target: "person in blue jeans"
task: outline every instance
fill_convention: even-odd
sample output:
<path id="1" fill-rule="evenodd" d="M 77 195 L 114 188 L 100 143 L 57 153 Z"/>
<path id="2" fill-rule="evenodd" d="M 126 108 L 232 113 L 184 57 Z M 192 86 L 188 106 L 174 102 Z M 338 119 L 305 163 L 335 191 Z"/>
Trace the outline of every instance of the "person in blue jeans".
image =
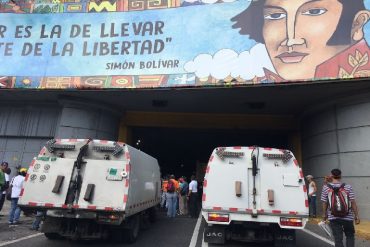
<path id="1" fill-rule="evenodd" d="M 308 193 L 309 205 L 309 209 L 310 213 L 309 213 L 311 217 L 316 218 L 316 197 L 317 187 L 312 175 L 307 175 L 306 178 L 308 182 Z"/>
<path id="2" fill-rule="evenodd" d="M 321 199 L 323 207 L 323 221 L 329 220 L 330 226 L 332 230 L 335 244 L 335 247 L 344 247 L 343 240 L 343 232 L 346 237 L 346 247 L 355 247 L 355 229 L 354 224 L 360 224 L 360 220 L 359 216 L 358 209 L 355 199 L 355 194 L 351 185 L 342 183 L 341 178 L 342 177 L 340 169 L 334 169 L 331 171 L 332 181 L 324 185 L 322 190 Z M 341 216 L 334 216 L 331 210 L 329 200 L 329 193 L 333 193 L 331 188 L 343 188 L 348 195 L 349 199 L 351 203 L 351 207 L 347 215 Z"/>
<path id="3" fill-rule="evenodd" d="M 33 230 L 38 231 L 40 227 L 40 224 L 43 218 L 45 213 L 42 211 L 37 211 L 35 218 L 35 219 L 32 224 L 31 230 Z"/>
<path id="4" fill-rule="evenodd" d="M 167 212 L 167 216 L 173 218 L 176 216 L 176 209 L 177 193 L 173 192 L 172 193 L 168 192 L 167 193 L 166 197 L 167 201 L 168 210 Z"/>
<path id="5" fill-rule="evenodd" d="M 9 219 L 8 223 L 11 225 L 14 225 L 19 223 L 20 216 L 21 212 L 21 210 L 18 205 L 18 202 L 19 198 L 11 198 L 11 207 L 9 215 Z"/>
<path id="6" fill-rule="evenodd" d="M 18 205 L 18 201 L 20 196 L 24 181 L 27 171 L 25 168 L 21 168 L 19 171 L 17 176 L 13 178 L 10 184 L 11 192 L 11 206 L 9 214 L 9 219 L 8 221 L 9 225 L 14 225 L 19 223 L 20 213 L 21 215 L 21 210 Z"/>
<path id="7" fill-rule="evenodd" d="M 177 210 L 177 197 L 178 185 L 176 185 L 176 183 L 174 175 L 171 175 L 167 185 L 167 194 L 166 192 L 167 207 L 168 211 L 167 212 L 167 216 L 173 218 L 176 216 Z"/>

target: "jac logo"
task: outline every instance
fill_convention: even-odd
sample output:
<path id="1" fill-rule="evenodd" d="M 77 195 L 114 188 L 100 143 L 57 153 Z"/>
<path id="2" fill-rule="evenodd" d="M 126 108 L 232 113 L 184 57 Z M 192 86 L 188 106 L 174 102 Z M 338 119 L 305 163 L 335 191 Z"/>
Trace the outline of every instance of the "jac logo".
<path id="1" fill-rule="evenodd" d="M 277 240 L 294 241 L 294 240 L 293 236 L 287 235 L 280 235 L 276 236 L 276 238 Z"/>
<path id="2" fill-rule="evenodd" d="M 223 237 L 223 233 L 221 232 L 215 233 L 217 232 L 210 232 L 205 235 L 208 237 Z"/>

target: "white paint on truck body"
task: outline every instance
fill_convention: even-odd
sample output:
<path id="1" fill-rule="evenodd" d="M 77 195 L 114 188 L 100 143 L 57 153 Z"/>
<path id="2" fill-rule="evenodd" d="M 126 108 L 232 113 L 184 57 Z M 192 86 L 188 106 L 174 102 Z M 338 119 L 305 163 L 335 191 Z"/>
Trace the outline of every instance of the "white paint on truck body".
<path id="1" fill-rule="evenodd" d="M 227 147 L 225 148 L 216 148 L 212 153 L 206 171 L 203 189 L 202 204 L 202 214 L 207 223 L 214 224 L 229 225 L 232 221 L 247 222 L 278 223 L 282 228 L 300 229 L 304 227 L 307 221 L 308 215 L 308 207 L 307 192 L 302 171 L 293 155 L 290 151 L 270 148 L 238 147 Z M 295 217 L 303 219 L 302 227 L 288 226 L 281 226 L 280 221 L 280 217 Z M 229 216 L 229 220 L 226 222 L 209 221 L 208 216 L 211 213 L 223 213 Z M 252 166 L 252 152 L 257 158 L 257 174 L 253 183 Z M 269 205 L 268 190 L 272 190 L 274 195 L 274 201 L 272 205 Z M 241 182 L 241 196 L 236 196 L 236 182 Z M 284 163 L 283 159 L 285 155 L 291 155 L 291 158 Z M 254 182 L 256 191 L 255 199 L 253 199 L 253 194 Z"/>
<path id="2" fill-rule="evenodd" d="M 40 153 L 31 163 L 27 173 L 19 202 L 21 206 L 52 210 L 74 209 L 76 211 L 93 212 L 104 211 L 121 213 L 125 218 L 159 204 L 160 198 L 160 172 L 157 160 L 149 155 L 126 144 L 114 141 L 78 139 L 57 139 L 55 145 L 64 146 L 74 146 L 74 149 L 57 149 L 53 152 L 49 152 L 45 146 Z M 79 172 L 82 179 L 81 187 L 78 198 L 71 203 L 67 203 L 68 188 L 76 174 L 75 162 L 81 147 L 88 143 L 87 153 L 83 157 L 83 164 Z M 65 176 L 58 193 L 52 192 L 58 176 Z M 90 183 L 95 186 L 90 200 L 83 199 Z M 118 155 L 113 155 L 114 147 L 122 148 Z M 44 180 L 40 180 L 43 175 Z"/>

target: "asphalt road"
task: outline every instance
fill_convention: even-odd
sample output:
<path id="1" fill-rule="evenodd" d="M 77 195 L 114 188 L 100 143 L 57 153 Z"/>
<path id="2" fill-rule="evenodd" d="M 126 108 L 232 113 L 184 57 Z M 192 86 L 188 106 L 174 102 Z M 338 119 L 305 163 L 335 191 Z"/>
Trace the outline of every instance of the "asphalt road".
<path id="1" fill-rule="evenodd" d="M 133 244 L 118 244 L 109 242 L 97 241 L 82 241 L 58 240 L 49 240 L 44 237 L 42 233 L 29 230 L 33 218 L 23 217 L 23 223 L 17 226 L 10 227 L 3 221 L 0 222 L 0 246 L 25 247 L 59 247 L 96 246 L 102 247 L 107 246 L 154 247 L 208 247 L 221 247 L 218 245 L 204 243 L 202 235 L 205 222 L 200 219 L 194 219 L 186 217 L 178 217 L 174 219 L 170 219 L 160 212 L 158 221 L 150 226 L 149 230 L 141 231 L 138 240 Z M 330 240 L 323 238 L 323 234 L 317 226 L 307 224 L 305 231 L 297 231 L 297 247 L 331 247 L 335 245 Z M 247 246 L 266 247 L 271 245 L 259 245 L 255 244 L 235 242 L 228 242 L 224 247 L 234 247 Z M 356 247 L 366 247 L 370 246 L 370 242 L 360 239 L 356 239 Z"/>

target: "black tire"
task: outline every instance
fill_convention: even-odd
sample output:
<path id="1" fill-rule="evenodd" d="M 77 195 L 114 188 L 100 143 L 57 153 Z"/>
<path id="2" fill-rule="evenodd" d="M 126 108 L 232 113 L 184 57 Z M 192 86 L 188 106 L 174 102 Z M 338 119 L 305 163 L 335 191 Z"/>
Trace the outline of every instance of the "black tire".
<path id="1" fill-rule="evenodd" d="M 49 233 L 44 233 L 45 237 L 50 240 L 55 240 L 63 238 L 59 235 L 61 234 L 56 233 L 53 233 L 47 232 Z"/>
<path id="2" fill-rule="evenodd" d="M 110 235 L 109 240 L 113 243 L 121 243 L 125 241 L 124 235 L 125 233 L 123 229 L 114 229 L 109 231 L 109 237 Z"/>
<path id="3" fill-rule="evenodd" d="M 128 229 L 126 229 L 125 234 L 126 242 L 130 243 L 134 243 L 136 241 L 139 234 L 140 228 L 140 217 L 139 215 L 135 215 L 131 217 L 130 221 L 130 225 Z"/>
<path id="4" fill-rule="evenodd" d="M 142 230 L 146 230 L 150 228 L 151 223 L 148 212 L 145 212 L 145 214 L 140 215 L 140 229 Z"/>

